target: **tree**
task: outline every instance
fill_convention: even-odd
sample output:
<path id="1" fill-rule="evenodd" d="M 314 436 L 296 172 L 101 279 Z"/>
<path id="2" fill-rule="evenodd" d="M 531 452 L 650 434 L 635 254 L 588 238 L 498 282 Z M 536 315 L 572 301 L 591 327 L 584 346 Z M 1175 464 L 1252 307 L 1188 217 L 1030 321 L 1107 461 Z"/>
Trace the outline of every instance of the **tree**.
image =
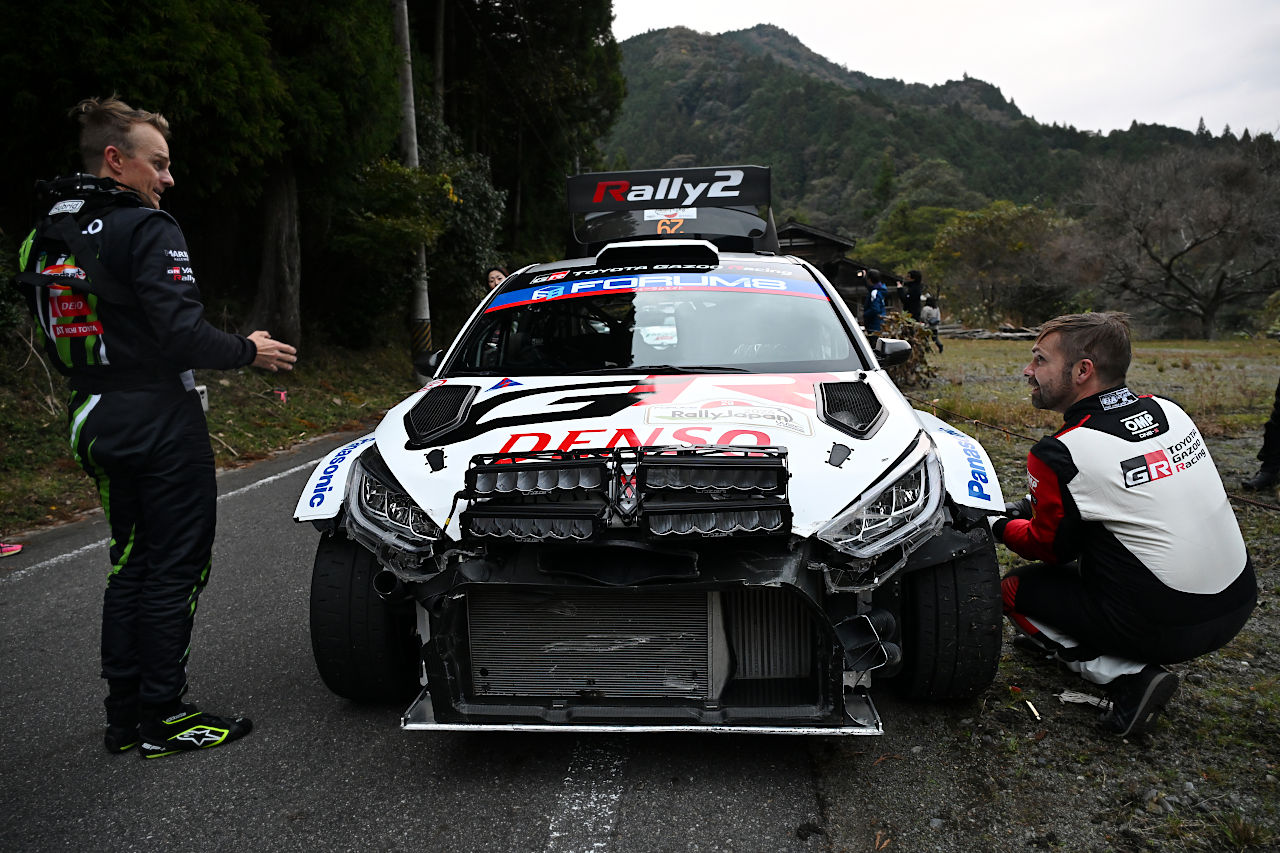
<path id="1" fill-rule="evenodd" d="M 391 150 L 399 125 L 397 70 L 398 55 L 392 33 L 392 7 L 384 0 L 259 0 L 259 5 L 268 16 L 273 57 L 288 94 L 280 109 L 281 120 L 290 129 L 283 152 L 270 164 L 271 174 L 261 208 L 263 234 L 260 273 L 248 325 L 257 328 L 270 328 L 277 336 L 296 343 L 301 339 L 302 224 L 300 200 L 317 195 L 326 200 L 366 164 Z"/>
<path id="2" fill-rule="evenodd" d="M 1139 306 L 1154 307 L 1167 318 L 1193 317 L 1199 334 L 1208 340 L 1218 333 L 1220 313 L 1228 306 L 1246 308 L 1277 289 L 1280 260 L 1280 172 L 1274 146 L 1252 145 L 1193 152 L 1182 149 L 1142 163 L 1096 163 L 1080 197 L 1090 210 L 1088 224 L 1096 239 L 1090 254 L 1102 270 L 1103 283 L 1129 294 Z"/>
<path id="3" fill-rule="evenodd" d="M 978 211 L 960 213 L 939 234 L 925 269 L 946 288 L 953 313 L 960 314 L 966 321 L 984 324 L 1002 320 L 1017 325 L 1035 325 L 1067 309 L 1085 280 L 1081 270 L 1063 261 L 1075 244 L 1073 224 L 1049 210 L 999 200 Z"/>
<path id="4" fill-rule="evenodd" d="M 507 193 L 506 222 L 507 243 L 514 257 L 528 261 L 561 254 L 567 217 L 564 207 L 565 175 L 603 166 L 604 160 L 595 143 L 611 125 L 625 93 L 618 47 L 611 33 L 612 5 L 608 0 L 542 0 L 538 4 L 492 0 L 439 0 L 445 2 L 444 121 L 457 132 L 466 147 L 490 159 L 495 186 Z M 425 16 L 414 21 L 417 44 L 435 44 L 436 19 Z"/>
<path id="5" fill-rule="evenodd" d="M 0 151 L 13 167 L 2 180 L 5 203 L 0 226 L 8 235 L 24 235 L 34 215 L 32 187 L 35 180 L 80 170 L 76 147 L 77 126 L 67 118 L 67 110 L 84 97 L 117 94 L 133 106 L 163 113 L 173 128 L 172 148 L 177 185 L 165 200 L 165 207 L 197 207 L 219 194 L 233 205 L 255 200 L 267 175 L 266 164 L 281 151 L 285 134 L 279 111 L 286 92 L 271 58 L 267 22 L 257 6 L 232 0 L 137 0 L 125 16 L 111 5 L 67 0 L 47 0 L 41 3 L 7 3 L 0 45 L 0 86 L 11 99 Z M 52 27 L 67 31 L 66 37 L 42 38 L 32 36 Z"/>

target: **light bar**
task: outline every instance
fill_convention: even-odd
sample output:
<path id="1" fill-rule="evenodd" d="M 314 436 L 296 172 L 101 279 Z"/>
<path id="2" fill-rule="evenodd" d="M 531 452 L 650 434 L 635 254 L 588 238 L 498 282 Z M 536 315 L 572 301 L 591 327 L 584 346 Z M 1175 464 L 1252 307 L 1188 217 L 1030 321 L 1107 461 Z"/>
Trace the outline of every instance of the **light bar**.
<path id="1" fill-rule="evenodd" d="M 555 491 L 566 491 L 576 489 L 601 489 L 607 479 L 607 470 L 604 463 L 566 465 L 554 462 L 550 463 L 500 464 L 485 464 L 472 466 L 465 473 L 466 497 L 472 499 L 512 493 L 531 494 L 548 494 Z"/>
<path id="2" fill-rule="evenodd" d="M 715 506 L 670 504 L 646 510 L 642 513 L 643 523 L 650 533 L 659 536 L 701 535 L 705 536 L 760 535 L 784 532 L 790 526 L 790 507 L 783 501 L 741 501 L 721 503 Z"/>
<path id="3" fill-rule="evenodd" d="M 787 474 L 783 459 L 738 459 L 721 457 L 711 460 L 699 457 L 659 459 L 642 462 L 637 469 L 637 478 L 642 488 L 657 490 L 730 490 L 771 494 L 781 492 L 785 486 Z"/>
<path id="4" fill-rule="evenodd" d="M 502 539 L 515 541 L 532 540 L 585 540 L 594 536 L 604 524 L 605 507 L 544 504 L 532 506 L 479 506 L 462 513 L 461 524 L 464 537 L 487 539 Z"/>

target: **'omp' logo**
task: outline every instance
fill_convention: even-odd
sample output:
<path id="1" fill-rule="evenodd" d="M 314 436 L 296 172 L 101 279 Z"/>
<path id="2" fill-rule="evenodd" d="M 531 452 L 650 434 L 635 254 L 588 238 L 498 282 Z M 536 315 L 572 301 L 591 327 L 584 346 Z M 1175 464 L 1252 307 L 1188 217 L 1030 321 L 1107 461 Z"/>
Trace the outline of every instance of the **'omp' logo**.
<path id="1" fill-rule="evenodd" d="M 1159 450 L 1126 460 L 1121 463 L 1123 477 L 1126 487 L 1131 487 L 1143 484 L 1172 475 L 1174 471 L 1172 464 L 1164 450 Z"/>

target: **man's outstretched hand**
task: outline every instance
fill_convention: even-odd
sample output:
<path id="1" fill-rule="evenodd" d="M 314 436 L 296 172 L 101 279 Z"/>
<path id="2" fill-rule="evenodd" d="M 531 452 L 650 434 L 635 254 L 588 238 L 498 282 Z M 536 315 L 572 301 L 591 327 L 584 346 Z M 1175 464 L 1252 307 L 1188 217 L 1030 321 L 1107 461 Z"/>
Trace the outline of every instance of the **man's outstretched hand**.
<path id="1" fill-rule="evenodd" d="M 272 372 L 291 371 L 296 360 L 296 348 L 272 338 L 269 332 L 262 330 L 252 332 L 248 337 L 255 345 L 257 349 L 257 355 L 252 363 L 256 367 Z"/>

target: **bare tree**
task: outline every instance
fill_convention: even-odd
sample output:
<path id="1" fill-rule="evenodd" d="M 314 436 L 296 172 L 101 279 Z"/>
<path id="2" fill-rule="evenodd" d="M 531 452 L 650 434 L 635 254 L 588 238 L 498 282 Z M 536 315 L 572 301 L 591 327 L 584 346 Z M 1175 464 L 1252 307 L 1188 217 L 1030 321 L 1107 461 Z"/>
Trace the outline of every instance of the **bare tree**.
<path id="1" fill-rule="evenodd" d="M 1096 165 L 1080 196 L 1090 211 L 1088 224 L 1096 239 L 1091 247 L 1104 284 L 1130 294 L 1173 318 L 1190 317 L 1198 321 L 1200 334 L 1207 339 L 1215 337 L 1222 308 L 1274 292 L 1280 280 L 1280 173 L 1268 165 L 1269 150 L 1242 146 L 1211 151 L 1181 150 L 1137 163 L 1104 162 Z"/>

